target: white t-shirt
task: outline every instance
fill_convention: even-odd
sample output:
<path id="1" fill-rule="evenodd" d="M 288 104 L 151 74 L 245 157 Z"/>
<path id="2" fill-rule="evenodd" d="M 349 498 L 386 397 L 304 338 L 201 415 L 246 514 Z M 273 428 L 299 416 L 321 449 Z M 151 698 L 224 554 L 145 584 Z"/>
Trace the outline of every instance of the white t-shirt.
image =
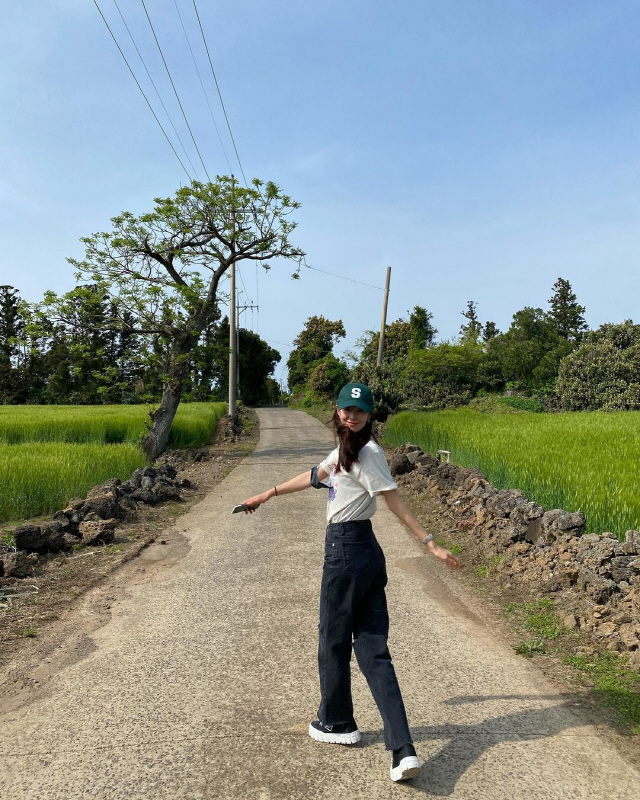
<path id="1" fill-rule="evenodd" d="M 397 485 L 392 477 L 382 448 L 372 438 L 360 451 L 357 460 L 347 473 L 342 467 L 336 472 L 339 456 L 339 449 L 335 448 L 319 466 L 330 476 L 322 482 L 329 487 L 327 507 L 327 523 L 370 519 L 377 509 L 376 496 L 379 492 L 397 489 Z"/>

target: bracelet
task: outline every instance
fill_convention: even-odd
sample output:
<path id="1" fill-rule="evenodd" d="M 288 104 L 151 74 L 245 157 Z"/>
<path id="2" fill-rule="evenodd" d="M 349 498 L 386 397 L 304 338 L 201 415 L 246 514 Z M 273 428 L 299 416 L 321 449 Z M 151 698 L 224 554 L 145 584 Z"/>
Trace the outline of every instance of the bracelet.
<path id="1" fill-rule="evenodd" d="M 275 496 L 277 497 L 278 495 L 276 486 L 272 487 L 274 488 Z"/>
<path id="2" fill-rule="evenodd" d="M 434 539 L 434 538 L 433 534 L 428 534 L 422 541 L 423 544 L 426 544 Z"/>

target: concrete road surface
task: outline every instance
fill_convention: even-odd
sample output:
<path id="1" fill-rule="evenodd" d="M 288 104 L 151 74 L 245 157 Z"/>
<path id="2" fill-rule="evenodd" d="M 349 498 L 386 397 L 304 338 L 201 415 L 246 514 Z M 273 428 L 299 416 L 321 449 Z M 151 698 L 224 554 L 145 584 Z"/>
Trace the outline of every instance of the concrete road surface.
<path id="1" fill-rule="evenodd" d="M 352 748 L 315 743 L 306 734 L 318 704 L 316 661 L 317 611 L 323 549 L 325 492 L 311 490 L 273 500 L 252 517 L 229 514 L 232 504 L 315 465 L 333 446 L 333 437 L 320 423 L 301 412 L 279 409 L 260 410 L 260 445 L 216 489 L 175 525 L 187 535 L 190 547 L 182 559 L 147 580 L 129 583 L 109 622 L 95 631 L 81 658 L 54 674 L 45 692 L 1 717 L 0 797 L 4 800 L 139 799 L 293 799 L 434 797 L 544 800 L 582 798 L 637 800 L 640 796 L 640 776 L 525 659 L 517 656 L 461 601 L 456 581 L 439 562 L 425 554 L 382 503 L 374 525 L 388 561 L 392 651 L 419 755 L 426 762 L 420 778 L 405 784 L 391 784 L 379 717 L 364 680 L 354 666 L 354 702 L 364 742 Z"/>

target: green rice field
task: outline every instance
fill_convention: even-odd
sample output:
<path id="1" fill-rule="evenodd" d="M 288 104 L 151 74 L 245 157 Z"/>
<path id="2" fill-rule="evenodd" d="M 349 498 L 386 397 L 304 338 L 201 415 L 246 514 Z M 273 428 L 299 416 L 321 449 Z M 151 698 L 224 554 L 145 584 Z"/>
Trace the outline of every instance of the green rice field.
<path id="1" fill-rule="evenodd" d="M 640 529 L 640 493 L 638 489 L 638 465 L 640 461 L 640 412 L 605 413 L 601 412 L 576 412 L 556 414 L 488 414 L 466 409 L 435 412 L 403 412 L 393 417 L 385 426 L 384 437 L 386 445 L 397 446 L 405 442 L 414 442 L 433 455 L 439 449 L 450 450 L 452 462 L 462 466 L 479 468 L 496 487 L 503 488 L 518 488 L 529 498 L 548 508 L 563 508 L 570 511 L 581 509 L 586 513 L 588 532 L 612 532 L 621 537 L 627 529 Z"/>
<path id="2" fill-rule="evenodd" d="M 70 498 L 84 496 L 91 487 L 112 477 L 127 479 L 133 470 L 146 464 L 138 445 L 145 432 L 149 409 L 145 406 L 0 406 L 0 521 L 22 519 L 63 508 Z M 226 411 L 225 403 L 191 403 L 180 406 L 171 429 L 169 447 L 174 448 L 204 445 L 209 441 L 219 419 Z"/>

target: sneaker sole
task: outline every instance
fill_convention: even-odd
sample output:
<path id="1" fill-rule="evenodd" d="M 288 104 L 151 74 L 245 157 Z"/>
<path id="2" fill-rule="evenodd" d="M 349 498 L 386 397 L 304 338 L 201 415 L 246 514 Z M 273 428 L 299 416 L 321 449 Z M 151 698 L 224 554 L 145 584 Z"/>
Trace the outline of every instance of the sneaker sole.
<path id="1" fill-rule="evenodd" d="M 399 765 L 396 767 L 391 767 L 390 772 L 391 780 L 396 782 L 410 779 L 417 776 L 419 773 L 421 768 L 421 764 L 418 758 L 414 756 L 408 756 L 401 760 Z"/>
<path id="2" fill-rule="evenodd" d="M 318 730 L 310 724 L 309 727 L 309 736 L 316 741 L 326 743 L 330 743 L 348 745 L 358 743 L 361 739 L 361 735 L 358 729 L 352 732 L 339 734 L 335 733 L 326 733 Z"/>

